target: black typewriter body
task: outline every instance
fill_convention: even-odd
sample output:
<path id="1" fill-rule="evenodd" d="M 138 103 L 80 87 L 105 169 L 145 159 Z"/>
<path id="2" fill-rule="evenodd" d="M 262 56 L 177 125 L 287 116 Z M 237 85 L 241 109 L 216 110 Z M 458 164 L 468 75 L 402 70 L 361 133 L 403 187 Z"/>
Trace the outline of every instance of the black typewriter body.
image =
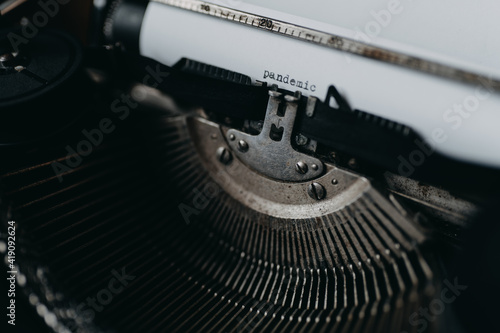
<path id="1" fill-rule="evenodd" d="M 119 1 L 102 6 L 54 1 L 46 8 L 29 1 L 6 12 L 0 27 L 0 248 L 6 280 L 3 305 L 5 327 L 14 332 L 490 332 L 497 331 L 500 269 L 498 210 L 500 169 L 454 158 L 435 150 L 410 124 L 402 124 L 353 107 L 337 85 L 331 85 L 326 96 L 313 96 L 313 82 L 288 76 L 298 91 L 281 88 L 287 73 L 267 72 L 272 83 L 186 57 L 170 66 L 138 54 L 134 17 L 144 12 L 141 2 Z M 273 21 L 260 21 L 263 28 L 272 28 Z"/>

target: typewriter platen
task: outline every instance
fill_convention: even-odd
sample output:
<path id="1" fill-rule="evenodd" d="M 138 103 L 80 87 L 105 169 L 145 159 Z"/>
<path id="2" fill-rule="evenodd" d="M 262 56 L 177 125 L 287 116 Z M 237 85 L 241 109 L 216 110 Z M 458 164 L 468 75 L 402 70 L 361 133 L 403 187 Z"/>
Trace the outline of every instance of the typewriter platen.
<path id="1" fill-rule="evenodd" d="M 482 2 L 444 7 L 426 2 L 381 1 L 357 9 L 346 3 L 234 1 L 96 1 L 86 4 L 44 0 L 37 2 L 3 1 L 0 5 L 1 18 L 0 71 L 0 172 L 1 250 L 7 274 L 7 328 L 41 332 L 487 332 L 496 330 L 499 271 L 498 190 L 500 183 L 498 64 L 495 60 L 500 48 L 486 28 L 494 29 L 494 4 Z M 483 17 L 476 30 L 442 24 L 439 17 L 445 13 L 453 24 Z M 425 16 L 427 28 L 411 29 Z M 461 31 L 461 38 L 455 39 L 452 31 Z"/>

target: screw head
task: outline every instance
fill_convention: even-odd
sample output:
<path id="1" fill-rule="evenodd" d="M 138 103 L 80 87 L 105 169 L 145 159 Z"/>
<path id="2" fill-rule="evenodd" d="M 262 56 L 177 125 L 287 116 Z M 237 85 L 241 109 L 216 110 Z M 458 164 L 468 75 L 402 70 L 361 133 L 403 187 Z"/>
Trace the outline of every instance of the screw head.
<path id="1" fill-rule="evenodd" d="M 306 163 L 302 161 L 300 161 L 296 163 L 296 171 L 301 174 L 303 174 L 307 173 L 308 169 L 308 167 Z"/>
<path id="2" fill-rule="evenodd" d="M 297 134 L 295 138 L 296 144 L 299 146 L 304 146 L 308 143 L 309 139 L 306 137 L 300 134 Z"/>
<path id="3" fill-rule="evenodd" d="M 234 134 L 230 134 L 229 136 L 229 140 L 232 141 L 234 141 L 236 137 L 235 136 Z"/>
<path id="4" fill-rule="evenodd" d="M 309 185 L 307 191 L 310 197 L 315 200 L 321 200 L 325 197 L 326 193 L 324 186 L 316 182 Z"/>
<path id="5" fill-rule="evenodd" d="M 319 167 L 317 166 L 319 165 L 313 164 L 312 164 L 311 168 L 313 169 L 311 170 L 317 171 Z"/>
<path id="6" fill-rule="evenodd" d="M 332 179 L 332 183 L 333 185 L 337 185 L 338 184 L 338 180 L 336 179 Z"/>
<path id="7" fill-rule="evenodd" d="M 223 147 L 219 147 L 216 152 L 217 158 L 221 163 L 225 165 L 229 164 L 232 160 L 232 155 L 230 151 L 227 148 Z"/>
<path id="8" fill-rule="evenodd" d="M 238 143 L 238 148 L 241 152 L 245 152 L 248 151 L 249 147 L 247 142 L 243 140 L 239 140 Z"/>

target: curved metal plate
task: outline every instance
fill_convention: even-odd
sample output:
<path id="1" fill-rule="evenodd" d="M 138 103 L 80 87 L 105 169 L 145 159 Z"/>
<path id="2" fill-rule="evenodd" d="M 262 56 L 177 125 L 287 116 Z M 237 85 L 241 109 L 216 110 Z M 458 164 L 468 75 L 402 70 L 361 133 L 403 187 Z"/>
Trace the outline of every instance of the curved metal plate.
<path id="1" fill-rule="evenodd" d="M 291 142 L 293 127 L 298 107 L 296 98 L 290 96 L 286 96 L 286 108 L 283 116 L 279 112 L 280 105 L 284 102 L 280 99 L 281 94 L 276 92 L 271 92 L 263 128 L 260 134 L 256 136 L 245 133 L 232 129 L 227 131 L 228 144 L 238 158 L 245 164 L 256 171 L 273 179 L 295 182 L 310 180 L 319 177 L 323 171 L 323 163 L 318 159 L 308 155 L 298 152 L 291 146 Z"/>

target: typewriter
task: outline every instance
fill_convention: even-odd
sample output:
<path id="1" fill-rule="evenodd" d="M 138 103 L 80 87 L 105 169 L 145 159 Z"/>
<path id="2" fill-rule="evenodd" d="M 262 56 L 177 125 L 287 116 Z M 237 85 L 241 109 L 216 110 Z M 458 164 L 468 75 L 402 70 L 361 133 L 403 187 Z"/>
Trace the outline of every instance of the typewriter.
<path id="1" fill-rule="evenodd" d="M 0 9 L 0 248 L 3 264 L 3 332 L 396 332 L 497 332 L 500 268 L 500 195 L 500 44 L 497 36 L 499 3 L 484 0 L 444 2 L 399 0 L 356 1 L 166 0 L 139 1 L 1 0 Z"/>

